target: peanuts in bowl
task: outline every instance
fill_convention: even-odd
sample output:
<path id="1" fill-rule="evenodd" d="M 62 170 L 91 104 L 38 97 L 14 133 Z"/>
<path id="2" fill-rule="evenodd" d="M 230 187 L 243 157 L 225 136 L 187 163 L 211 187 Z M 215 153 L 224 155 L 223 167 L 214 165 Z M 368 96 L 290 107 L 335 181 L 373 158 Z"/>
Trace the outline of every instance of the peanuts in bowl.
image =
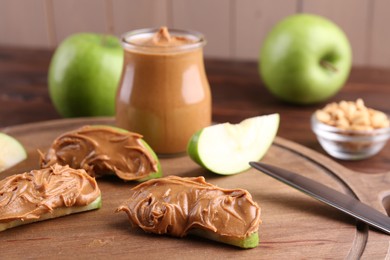
<path id="1" fill-rule="evenodd" d="M 390 122 L 388 116 L 383 112 L 370 108 L 366 107 L 362 98 L 355 101 L 342 101 L 338 103 L 331 103 L 327 105 L 322 109 L 316 111 L 312 116 L 311 121 L 312 129 L 316 135 L 319 142 L 327 153 L 336 158 L 346 160 L 356 160 L 368 158 L 378 153 L 386 144 L 390 136 Z"/>

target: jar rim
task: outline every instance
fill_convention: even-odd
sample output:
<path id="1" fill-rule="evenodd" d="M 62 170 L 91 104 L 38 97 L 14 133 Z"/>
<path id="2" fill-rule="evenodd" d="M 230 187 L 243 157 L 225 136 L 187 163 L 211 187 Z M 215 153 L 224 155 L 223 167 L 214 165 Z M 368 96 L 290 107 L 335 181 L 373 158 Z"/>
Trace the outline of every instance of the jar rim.
<path id="1" fill-rule="evenodd" d="M 144 52 L 151 53 L 149 52 L 162 53 L 173 53 L 189 51 L 199 48 L 203 47 L 206 43 L 206 39 L 202 33 L 196 31 L 177 29 L 173 29 L 169 28 L 169 33 L 173 36 L 177 36 L 189 38 L 194 41 L 182 45 L 168 46 L 163 46 L 145 45 L 134 41 L 130 41 L 130 38 L 134 38 L 139 39 L 151 37 L 161 29 L 159 28 L 145 28 L 143 29 L 138 29 L 126 32 L 121 35 L 121 43 L 124 49 L 139 52 Z"/>

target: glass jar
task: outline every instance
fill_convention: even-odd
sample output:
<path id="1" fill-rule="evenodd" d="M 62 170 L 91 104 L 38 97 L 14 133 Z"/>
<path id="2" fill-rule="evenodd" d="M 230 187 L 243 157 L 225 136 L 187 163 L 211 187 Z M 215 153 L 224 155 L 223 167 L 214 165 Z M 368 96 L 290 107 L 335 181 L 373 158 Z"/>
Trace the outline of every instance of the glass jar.
<path id="1" fill-rule="evenodd" d="M 181 30 L 169 30 L 170 37 L 187 40 L 179 44 L 152 45 L 150 41 L 160 29 L 142 29 L 125 33 L 122 37 L 122 43 L 125 53 L 122 75 L 116 99 L 116 123 L 118 127 L 142 134 L 146 142 L 159 154 L 175 154 L 185 152 L 188 141 L 195 132 L 211 124 L 211 97 L 209 84 L 205 73 L 203 55 L 203 47 L 206 42 L 204 38 L 200 33 Z"/>

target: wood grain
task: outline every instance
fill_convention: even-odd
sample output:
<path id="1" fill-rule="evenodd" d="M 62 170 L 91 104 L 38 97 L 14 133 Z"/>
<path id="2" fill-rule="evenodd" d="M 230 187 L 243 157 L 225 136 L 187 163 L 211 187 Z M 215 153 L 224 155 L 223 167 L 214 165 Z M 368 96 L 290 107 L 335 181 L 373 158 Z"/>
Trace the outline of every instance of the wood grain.
<path id="1" fill-rule="evenodd" d="M 266 89 L 259 76 L 256 62 L 233 61 L 210 59 L 205 60 L 206 71 L 211 87 L 213 99 L 213 121 L 218 122 L 229 122 L 236 123 L 246 118 L 263 114 L 279 113 L 281 117 L 281 122 L 278 135 L 303 145 L 328 156 L 318 143 L 310 127 L 310 116 L 315 110 L 324 106 L 326 102 L 310 106 L 296 106 L 282 102 L 271 95 Z M 0 48 L 0 127 L 60 118 L 50 99 L 47 84 L 47 73 L 52 51 L 31 49 L 9 48 Z M 363 98 L 367 105 L 390 114 L 390 108 L 388 100 L 390 93 L 390 75 L 389 70 L 383 69 L 363 68 L 355 67 L 352 71 L 349 79 L 344 88 L 334 97 L 327 101 L 354 100 L 358 98 Z M 385 171 L 389 168 L 390 156 L 390 144 L 387 144 L 381 152 L 372 158 L 360 161 L 345 161 L 337 160 L 337 162 L 350 169 L 371 174 Z"/>
<path id="2" fill-rule="evenodd" d="M 4 258 L 32 257 L 67 258 L 70 252 L 77 252 L 77 258 L 87 258 L 93 256 L 98 259 L 110 256 L 119 259 L 131 258 L 156 259 L 163 255 L 173 259 L 225 258 L 246 259 L 299 259 L 308 257 L 340 259 L 345 258 L 357 259 L 361 256 L 372 259 L 384 259 L 388 249 L 388 236 L 368 229 L 365 225 L 358 224 L 351 218 L 275 180 L 252 169 L 238 175 L 221 176 L 210 173 L 194 163 L 186 156 L 161 159 L 164 175 L 175 175 L 187 177 L 204 175 L 207 181 L 224 188 L 243 188 L 249 191 L 262 208 L 262 217 L 263 223 L 260 228 L 261 246 L 250 250 L 244 250 L 194 237 L 180 239 L 162 236 L 147 234 L 140 230 L 131 228 L 124 214 L 113 214 L 115 208 L 124 200 L 129 189 L 136 184 L 123 182 L 113 177 L 98 180 L 103 195 L 103 207 L 98 210 L 23 226 L 0 232 L 0 249 Z M 384 213 L 384 208 L 364 196 L 367 187 L 355 181 L 350 185 L 352 174 L 356 176 L 356 172 L 352 172 L 321 155 L 299 145 L 278 137 L 263 161 L 293 170 L 322 182 L 344 193 L 357 194 L 367 203 L 372 204 Z M 38 156 L 36 149 L 46 150 L 54 138 L 65 131 L 87 124 L 112 124 L 114 120 L 107 118 L 100 119 L 71 119 L 39 123 L 7 128 L 4 131 L 18 138 L 28 150 L 28 160 L 8 171 L 0 174 L 1 179 L 7 175 L 36 168 Z M 389 173 L 386 173 L 386 183 L 378 184 L 376 179 L 370 179 L 370 184 L 389 188 L 390 182 Z"/>

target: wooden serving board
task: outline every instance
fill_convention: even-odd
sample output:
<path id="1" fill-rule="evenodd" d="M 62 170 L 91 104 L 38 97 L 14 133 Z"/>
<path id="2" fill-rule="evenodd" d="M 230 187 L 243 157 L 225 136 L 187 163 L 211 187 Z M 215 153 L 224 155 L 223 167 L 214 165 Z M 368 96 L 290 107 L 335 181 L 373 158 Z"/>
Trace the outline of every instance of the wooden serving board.
<path id="1" fill-rule="evenodd" d="M 102 209 L 22 226 L 0 232 L 0 257 L 5 259 L 46 257 L 50 259 L 73 258 L 84 258 L 104 259 L 110 257 L 117 259 L 160 259 L 164 257 L 171 259 L 296 259 L 308 258 L 355 259 L 362 257 L 372 259 L 384 259 L 390 255 L 390 237 L 377 231 L 369 229 L 366 225 L 358 222 L 354 219 L 283 184 L 253 169 L 236 175 L 224 176 L 213 174 L 195 164 L 186 156 L 161 159 L 164 175 L 193 176 L 203 175 L 207 181 L 224 188 L 240 188 L 247 189 L 262 208 L 262 224 L 259 230 L 261 244 L 255 249 L 245 250 L 219 243 L 195 237 L 177 238 L 148 234 L 140 230 L 131 228 L 125 213 L 113 213 L 118 205 L 128 197 L 128 192 L 136 183 L 126 183 L 114 177 L 98 179 L 98 183 L 102 192 L 103 204 Z M 324 156 L 290 141 L 281 138 L 277 138 L 262 161 L 291 169 L 343 192 L 356 196 L 362 201 L 385 213 L 390 203 L 390 173 L 370 175 L 350 171 Z M 96 118 L 94 119 L 72 119 L 51 121 L 6 128 L 2 130 L 20 140 L 28 152 L 28 159 L 11 169 L 0 173 L 0 179 L 12 174 L 31 170 L 38 167 L 38 158 L 37 149 L 46 150 L 58 135 L 86 124 L 114 124 L 111 118 Z"/>

